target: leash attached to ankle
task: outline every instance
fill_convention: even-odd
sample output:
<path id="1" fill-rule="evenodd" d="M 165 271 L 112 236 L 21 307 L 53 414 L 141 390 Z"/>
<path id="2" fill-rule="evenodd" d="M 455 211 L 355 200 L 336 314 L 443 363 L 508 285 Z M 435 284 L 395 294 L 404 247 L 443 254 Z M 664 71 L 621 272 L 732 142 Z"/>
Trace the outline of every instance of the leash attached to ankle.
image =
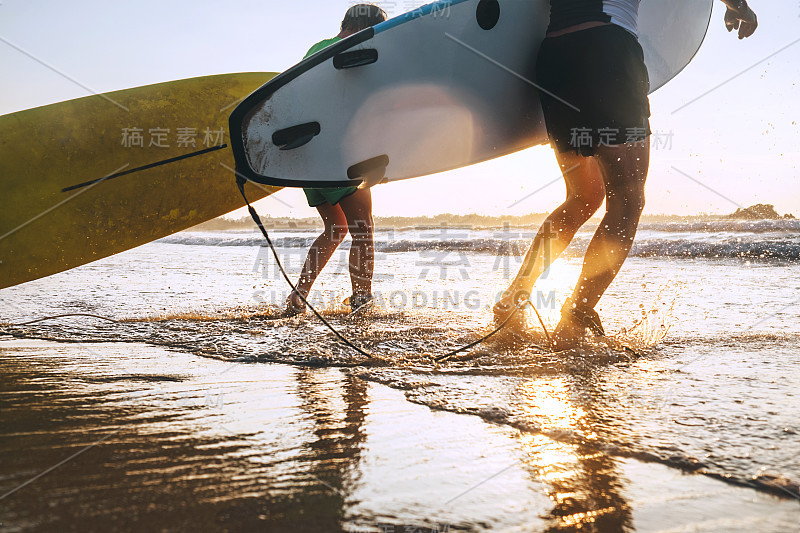
<path id="1" fill-rule="evenodd" d="M 605 332 L 598 314 L 593 308 L 580 308 L 570 297 L 565 303 L 561 311 L 563 317 L 567 315 L 579 325 L 590 330 L 595 336 L 605 336 Z"/>

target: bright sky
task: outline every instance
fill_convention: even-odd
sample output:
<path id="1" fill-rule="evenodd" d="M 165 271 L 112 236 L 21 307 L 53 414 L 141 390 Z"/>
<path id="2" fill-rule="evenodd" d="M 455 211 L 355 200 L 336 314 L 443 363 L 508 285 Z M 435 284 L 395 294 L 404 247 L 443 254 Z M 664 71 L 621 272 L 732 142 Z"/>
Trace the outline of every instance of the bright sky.
<path id="1" fill-rule="evenodd" d="M 336 34 L 344 12 L 352 0 L 230 0 L 225 2 L 142 0 L 136 2 L 4 0 L 0 1 L 0 112 L 4 114 L 90 94 L 203 75 L 232 72 L 284 70 L 300 60 L 311 44 Z M 709 36 L 692 64 L 672 82 L 651 96 L 652 127 L 664 145 L 653 151 L 646 213 L 731 213 L 738 204 L 773 203 L 779 211 L 800 215 L 800 125 L 800 0 L 750 0 L 761 24 L 755 36 L 742 42 L 724 29 L 722 3 L 716 2 Z M 374 189 L 375 214 L 411 216 L 444 213 L 520 214 L 549 211 L 563 199 L 563 185 L 556 182 L 509 209 L 511 205 L 560 176 L 550 148 L 537 147 L 498 160 L 447 173 L 379 186 Z M 260 209 L 275 216 L 314 216 L 300 190 L 283 190 L 276 195 L 288 206 L 269 197 L 258 204 Z M 394 16 L 426 2 L 419 0 L 376 1 Z M 675 110 L 709 91 L 707 95 L 679 111 Z"/>

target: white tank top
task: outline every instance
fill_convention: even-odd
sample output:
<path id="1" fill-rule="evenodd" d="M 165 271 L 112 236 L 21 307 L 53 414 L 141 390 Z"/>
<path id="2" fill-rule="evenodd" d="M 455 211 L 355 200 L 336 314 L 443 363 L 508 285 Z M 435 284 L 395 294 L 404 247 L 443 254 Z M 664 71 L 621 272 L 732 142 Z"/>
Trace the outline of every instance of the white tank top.
<path id="1" fill-rule="evenodd" d="M 640 0 L 550 0 L 551 12 L 550 25 L 548 32 L 557 31 L 572 26 L 589 22 L 610 22 L 623 28 L 638 36 L 638 11 Z"/>

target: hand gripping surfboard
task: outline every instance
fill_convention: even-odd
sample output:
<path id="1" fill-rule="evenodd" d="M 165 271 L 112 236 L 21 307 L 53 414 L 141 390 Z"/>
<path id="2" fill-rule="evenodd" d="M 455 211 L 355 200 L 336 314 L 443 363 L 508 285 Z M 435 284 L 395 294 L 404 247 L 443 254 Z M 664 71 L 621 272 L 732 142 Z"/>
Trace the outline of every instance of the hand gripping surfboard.
<path id="1" fill-rule="evenodd" d="M 230 118 L 231 142 L 239 173 L 253 181 L 268 185 L 324 187 L 353 185 L 375 176 L 391 181 L 426 175 L 470 165 L 548 141 L 534 80 L 535 60 L 549 20 L 549 0 L 441 0 L 353 35 L 311 56 L 259 88 L 236 108 Z M 711 0 L 641 0 L 639 32 L 653 91 L 664 85 L 690 62 L 706 35 L 712 8 Z"/>

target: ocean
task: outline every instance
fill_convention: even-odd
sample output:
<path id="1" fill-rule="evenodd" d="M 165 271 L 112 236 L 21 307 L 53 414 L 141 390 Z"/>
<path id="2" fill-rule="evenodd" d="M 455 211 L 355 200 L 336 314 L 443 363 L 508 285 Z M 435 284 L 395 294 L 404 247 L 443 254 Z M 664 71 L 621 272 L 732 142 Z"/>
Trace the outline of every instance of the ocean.
<path id="1" fill-rule="evenodd" d="M 539 319 L 528 309 L 526 328 L 506 328 L 478 346 L 438 364 L 434 358 L 491 332 L 491 306 L 517 270 L 534 230 L 512 226 L 474 229 L 444 226 L 382 229 L 376 233 L 375 308 L 350 316 L 344 311 L 349 285 L 346 241 L 318 280 L 310 300 L 337 331 L 373 356 L 368 358 L 345 346 L 313 314 L 285 319 L 277 312 L 290 292 L 260 234 L 254 231 L 184 232 L 57 275 L 0 291 L 0 528 L 4 531 L 235 531 L 715 531 L 794 531 L 800 526 L 800 220 L 643 223 L 628 262 L 597 307 L 611 340 L 571 352 L 547 353 Z M 592 228 L 586 228 L 540 280 L 532 299 L 547 329 L 552 329 L 577 277 Z M 282 229 L 271 234 L 282 262 L 295 280 L 315 231 Z M 30 320 L 67 313 L 100 315 L 116 322 L 75 315 L 22 325 Z"/>

